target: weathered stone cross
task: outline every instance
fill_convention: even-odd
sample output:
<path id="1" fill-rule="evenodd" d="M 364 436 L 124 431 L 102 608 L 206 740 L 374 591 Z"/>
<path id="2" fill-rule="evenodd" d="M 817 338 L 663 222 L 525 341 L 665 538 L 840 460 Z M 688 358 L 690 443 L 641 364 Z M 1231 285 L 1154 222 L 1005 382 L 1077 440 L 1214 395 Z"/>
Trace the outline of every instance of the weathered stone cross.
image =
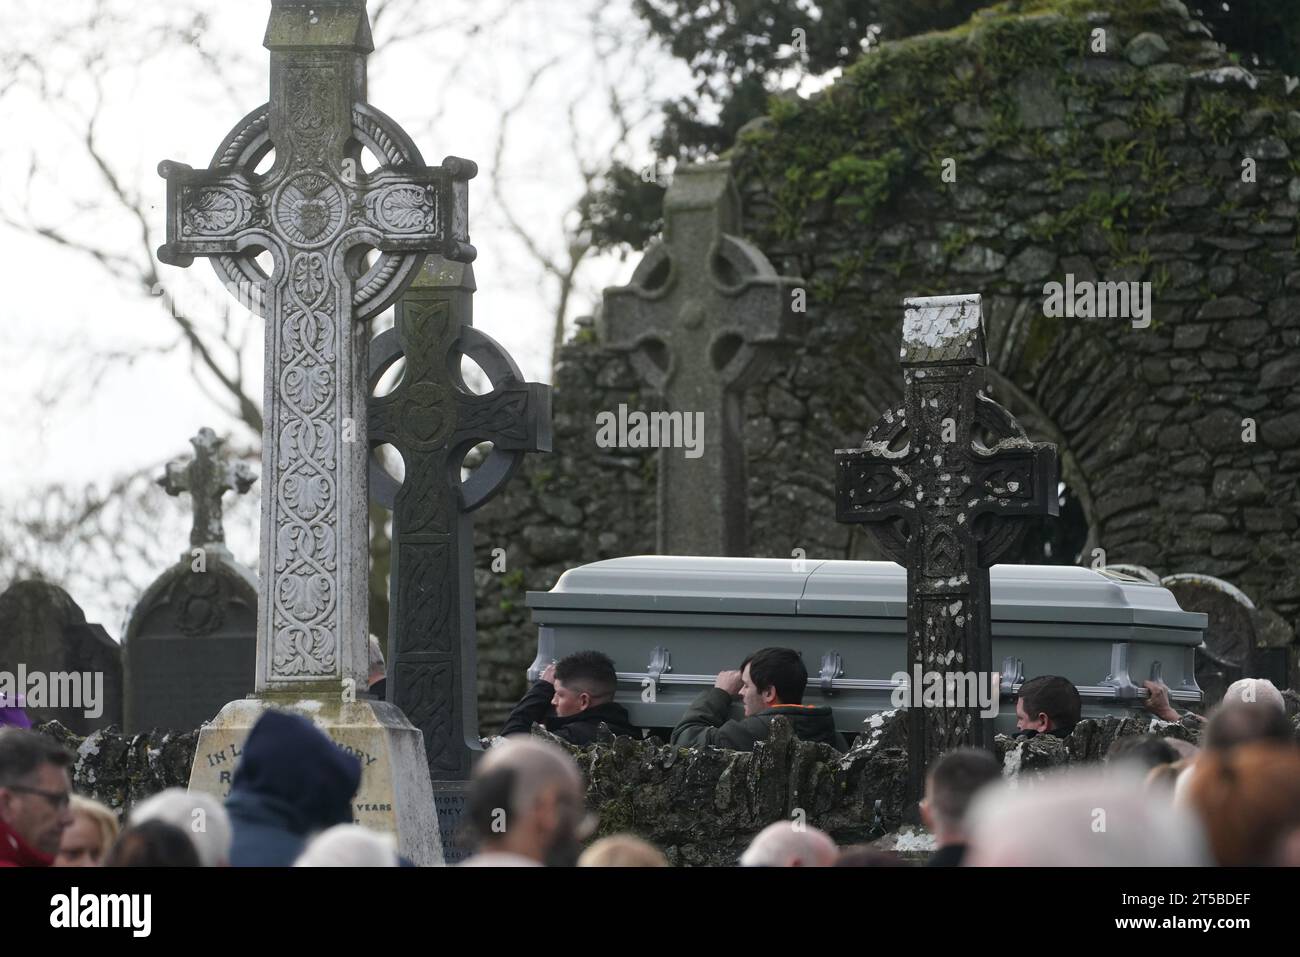
<path id="1" fill-rule="evenodd" d="M 663 397 L 667 411 L 687 417 L 703 413 L 703 453 L 691 459 L 679 448 L 661 448 L 658 461 L 658 551 L 662 554 L 707 555 L 747 555 L 745 456 L 742 438 L 743 394 L 765 371 L 779 346 L 789 340 L 797 317 L 791 307 L 791 293 L 801 280 L 779 276 L 761 251 L 734 234 L 739 228 L 740 200 L 727 162 L 679 168 L 664 199 L 664 240 L 648 250 L 627 286 L 605 289 L 601 318 L 608 342 L 629 353 L 642 378 Z"/>
<path id="2" fill-rule="evenodd" d="M 992 746 L 992 720 L 980 719 L 980 706 L 955 690 L 972 688 L 968 679 L 937 705 L 920 706 L 916 674 L 973 675 L 994 693 L 988 568 L 1020 542 L 1031 516 L 1058 514 L 1056 447 L 1031 441 L 1009 412 L 983 394 L 986 351 L 979 295 L 906 299 L 901 355 L 904 372 L 904 406 L 885 413 L 865 438 L 862 449 L 837 450 L 837 520 L 867 524 L 887 556 L 907 566 L 908 673 L 912 696 L 908 710 L 910 798 L 919 799 L 930 759 L 958 745 Z M 994 441 L 991 448 L 977 440 L 981 431 Z"/>
<path id="3" fill-rule="evenodd" d="M 494 340 L 472 326 L 473 271 L 471 266 L 432 256 L 399 302 L 395 327 L 379 335 L 371 345 L 369 378 L 372 389 L 400 356 L 406 361 L 400 382 L 390 393 L 371 399 L 369 439 L 373 446 L 388 442 L 401 454 L 406 473 L 400 483 L 372 460 L 372 496 L 393 511 L 387 699 L 398 705 L 423 736 L 442 832 L 443 849 L 449 863 L 464 855 L 455 835 L 474 756 L 481 751 L 478 736 L 473 522 L 470 514 L 502 489 L 527 452 L 551 450 L 551 391 L 548 385 L 525 382 L 514 362 Z M 471 393 L 461 378 L 461 355 L 474 359 L 487 375 L 494 389 L 482 395 Z M 481 442 L 492 442 L 492 451 L 466 481 L 461 481 L 461 464 L 467 452 Z"/>
<path id="4" fill-rule="evenodd" d="M 366 57 L 373 49 L 364 0 L 274 0 L 265 43 L 271 54 L 271 102 L 243 119 L 222 143 L 206 171 L 167 161 L 158 168 L 167 181 L 167 242 L 157 253 L 163 262 L 187 267 L 195 256 L 210 256 L 219 275 L 232 285 L 253 284 L 267 327 L 266 341 L 261 564 L 264 600 L 259 611 L 258 689 L 291 690 L 350 678 L 365 689 L 367 629 L 366 348 L 364 320 L 374 316 L 399 296 L 430 252 L 469 262 L 475 255 L 467 234 L 467 180 L 476 174 L 475 164 L 449 156 L 440 167 L 426 167 L 413 143 L 393 121 L 365 103 Z M 378 156 L 382 167 L 366 174 L 359 161 L 363 147 Z M 276 260 L 273 276 L 265 276 L 254 257 L 264 249 Z M 274 148 L 276 161 L 264 175 L 256 173 L 257 164 Z M 379 250 L 377 261 L 367 269 L 366 250 Z"/>
<path id="5" fill-rule="evenodd" d="M 211 429 L 204 426 L 190 441 L 196 452 L 192 459 L 172 461 L 166 465 L 164 475 L 156 481 L 169 495 L 177 496 L 184 492 L 190 492 L 194 517 L 189 542 L 193 548 L 224 544 L 222 497 L 227 490 L 245 494 L 257 479 L 247 464 L 241 461 L 231 462 L 224 454 L 224 441 Z"/>

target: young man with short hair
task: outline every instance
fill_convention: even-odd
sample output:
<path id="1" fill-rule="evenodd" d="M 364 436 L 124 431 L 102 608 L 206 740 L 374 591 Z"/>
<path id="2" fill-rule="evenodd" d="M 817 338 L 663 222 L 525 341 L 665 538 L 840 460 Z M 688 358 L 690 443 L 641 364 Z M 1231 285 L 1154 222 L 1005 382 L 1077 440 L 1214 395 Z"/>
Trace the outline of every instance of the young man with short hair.
<path id="1" fill-rule="evenodd" d="M 551 733 L 574 745 L 583 746 L 595 741 L 600 725 L 605 723 L 613 735 L 641 737 L 640 731 L 631 723 L 627 709 L 613 701 L 617 687 L 617 677 L 613 661 L 598 651 L 580 651 L 546 667 L 540 678 L 515 707 L 507 719 L 501 733 L 505 735 L 530 733 L 533 723 L 541 724 Z"/>
<path id="2" fill-rule="evenodd" d="M 921 820 L 934 836 L 936 851 L 926 862 L 927 867 L 959 867 L 965 856 L 968 838 L 965 827 L 965 817 L 975 795 L 984 788 L 1001 780 L 1001 768 L 993 754 L 982 749 L 963 747 L 944 753 L 933 765 L 926 777 L 925 795 L 920 804 Z"/>
<path id="3" fill-rule="evenodd" d="M 802 700 L 808 681 L 807 671 L 797 651 L 786 648 L 765 648 L 747 657 L 739 670 L 719 672 L 713 688 L 702 692 L 690 706 L 672 734 L 671 744 L 688 747 L 706 745 L 741 751 L 752 751 L 755 744 L 768 736 L 772 719 L 779 716 L 787 718 L 799 739 L 828 744 L 842 752 L 847 750 L 846 739 L 836 730 L 831 707 L 803 704 Z M 741 720 L 729 719 L 733 696 L 739 696 L 743 704 L 745 717 Z"/>
<path id="4" fill-rule="evenodd" d="M 1018 731 L 1016 736 L 1030 738 L 1043 733 L 1063 738 L 1070 734 L 1081 718 L 1081 699 L 1075 686 L 1065 677 L 1047 675 L 1029 679 L 1021 685 L 1016 704 L 1017 725 Z"/>

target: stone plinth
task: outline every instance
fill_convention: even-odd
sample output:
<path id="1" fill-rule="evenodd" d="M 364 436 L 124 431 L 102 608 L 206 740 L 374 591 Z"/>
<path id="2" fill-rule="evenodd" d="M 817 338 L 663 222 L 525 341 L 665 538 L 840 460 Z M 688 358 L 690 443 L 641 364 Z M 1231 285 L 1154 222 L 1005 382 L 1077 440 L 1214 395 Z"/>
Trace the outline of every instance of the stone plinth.
<path id="1" fill-rule="evenodd" d="M 395 705 L 373 700 L 342 701 L 342 694 L 305 696 L 289 694 L 267 694 L 228 703 L 212 721 L 201 729 L 188 787 L 224 798 L 228 795 L 245 738 L 266 709 L 274 707 L 307 717 L 339 745 L 362 761 L 361 783 L 353 802 L 354 823 L 395 835 L 400 853 L 419 866 L 441 866 L 444 860 L 422 737 Z"/>

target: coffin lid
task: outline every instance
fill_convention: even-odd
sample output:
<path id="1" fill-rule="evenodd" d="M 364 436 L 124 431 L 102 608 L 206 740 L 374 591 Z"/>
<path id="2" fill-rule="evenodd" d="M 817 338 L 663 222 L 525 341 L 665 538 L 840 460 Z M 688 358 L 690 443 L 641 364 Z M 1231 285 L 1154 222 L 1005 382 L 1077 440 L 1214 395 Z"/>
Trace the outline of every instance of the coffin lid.
<path id="1" fill-rule="evenodd" d="M 549 592 L 527 592 L 527 604 L 535 610 L 578 609 L 869 618 L 904 618 L 906 614 L 906 571 L 895 562 L 668 556 L 629 556 L 586 564 L 565 572 Z M 1074 566 L 998 564 L 990 569 L 993 621 L 1055 622 L 1141 625 L 1204 630 L 1208 620 L 1204 613 L 1183 611 L 1168 589 L 1120 573 Z"/>

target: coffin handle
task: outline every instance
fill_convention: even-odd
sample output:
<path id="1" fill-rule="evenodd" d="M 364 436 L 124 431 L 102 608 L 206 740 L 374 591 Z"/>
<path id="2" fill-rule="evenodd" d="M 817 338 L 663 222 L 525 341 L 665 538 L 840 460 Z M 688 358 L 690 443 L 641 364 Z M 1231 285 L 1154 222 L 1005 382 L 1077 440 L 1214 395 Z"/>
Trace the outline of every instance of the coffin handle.
<path id="1" fill-rule="evenodd" d="M 820 673 L 820 685 L 822 693 L 829 696 L 834 693 L 833 683 L 834 679 L 844 676 L 842 656 L 836 650 L 829 650 L 822 658 Z"/>
<path id="2" fill-rule="evenodd" d="M 555 636 L 553 627 L 547 626 L 540 626 L 538 633 L 538 653 L 525 674 L 530 685 L 537 682 L 548 665 L 554 661 Z"/>
<path id="3" fill-rule="evenodd" d="M 1113 688 L 1115 700 L 1125 701 L 1136 700 L 1144 689 L 1134 683 L 1129 672 L 1128 655 L 1129 647 L 1127 642 L 1112 642 L 1110 671 L 1100 686 Z"/>
<path id="4" fill-rule="evenodd" d="M 657 646 L 653 649 L 650 662 L 647 666 L 647 677 L 653 690 L 653 694 L 657 694 L 663 674 L 671 671 L 671 657 L 667 648 L 663 646 Z"/>
<path id="5" fill-rule="evenodd" d="M 1003 659 L 999 683 L 999 693 L 1001 698 L 1009 698 L 1014 696 L 1016 688 L 1023 682 L 1023 661 L 1015 656 L 1008 656 Z"/>

